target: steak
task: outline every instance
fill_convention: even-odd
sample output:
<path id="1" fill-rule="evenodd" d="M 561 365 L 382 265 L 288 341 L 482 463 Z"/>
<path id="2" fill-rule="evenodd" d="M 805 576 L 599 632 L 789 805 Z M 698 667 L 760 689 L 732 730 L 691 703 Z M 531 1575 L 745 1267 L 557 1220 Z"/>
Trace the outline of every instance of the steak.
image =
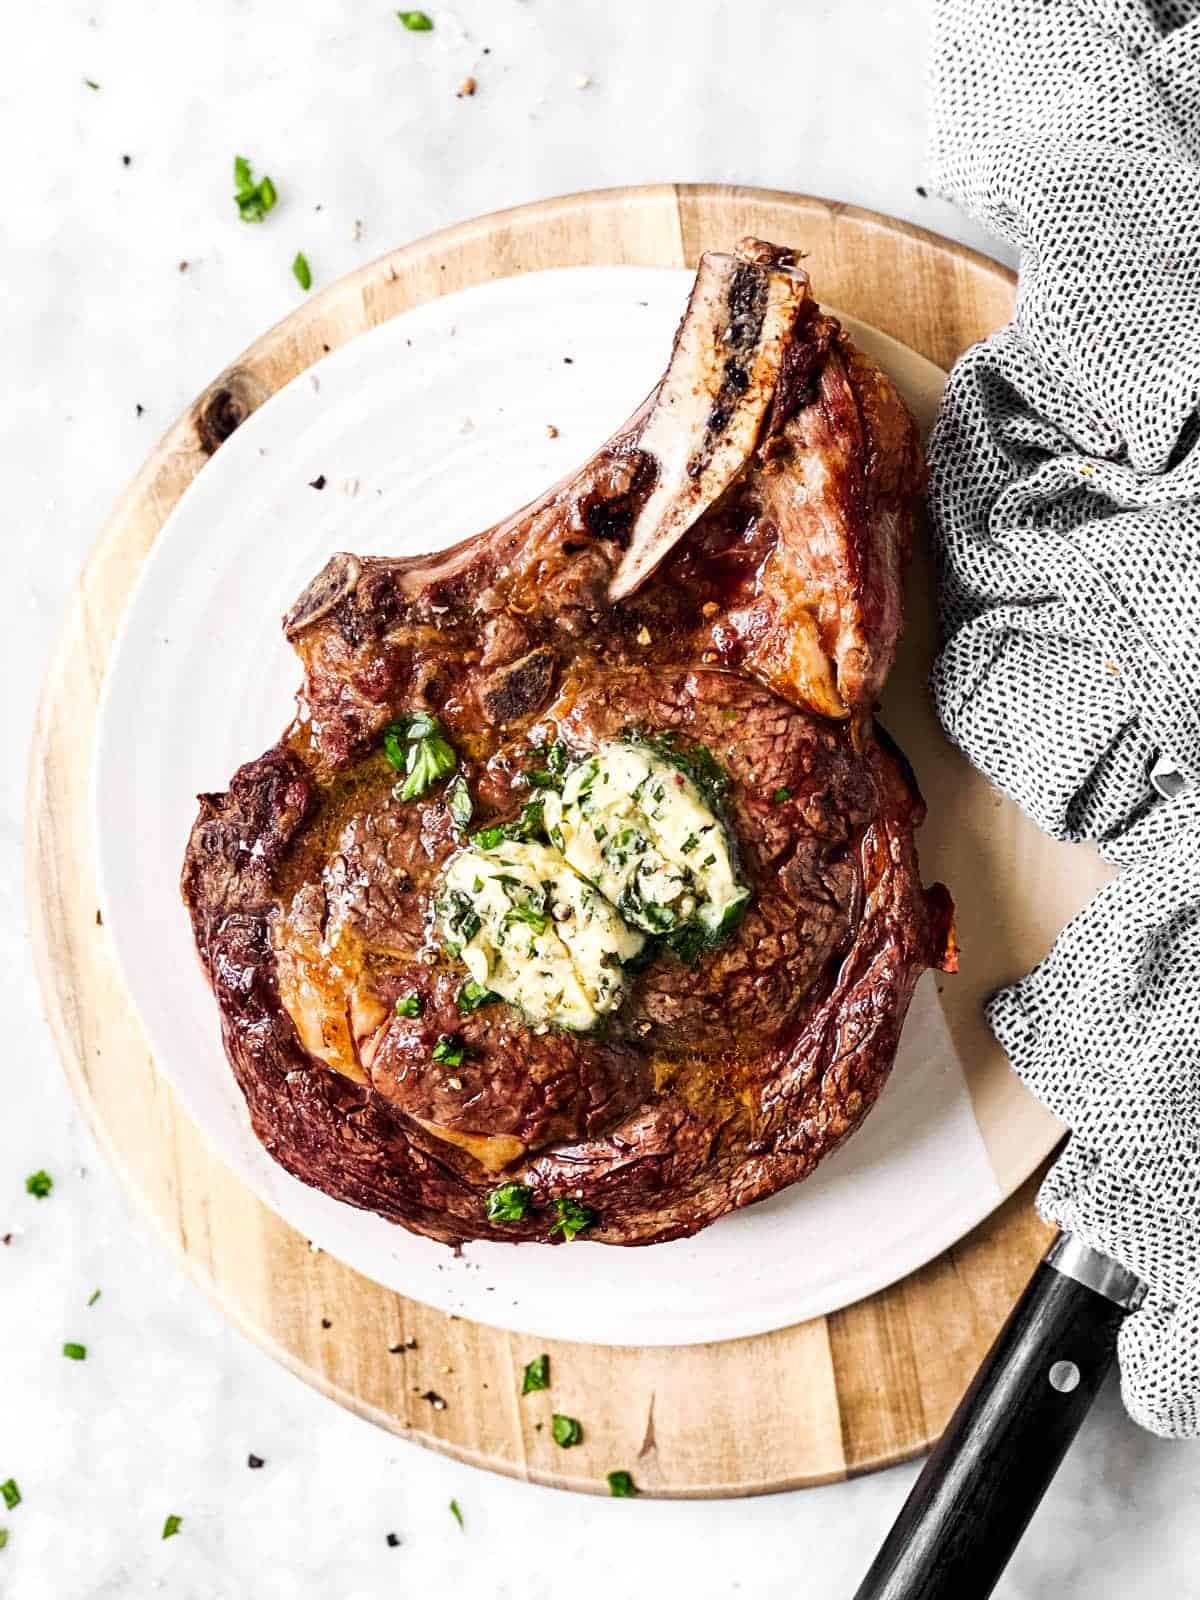
<path id="1" fill-rule="evenodd" d="M 445 1242 L 586 1237 L 635 1245 L 684 1235 L 804 1177 L 864 1118 L 889 1074 L 910 995 L 923 968 L 955 966 L 951 900 L 941 885 L 922 889 L 913 837 L 924 811 L 911 771 L 872 716 L 901 628 L 901 587 L 924 477 L 917 430 L 894 386 L 819 308 L 793 252 L 748 239 L 731 255 L 705 255 L 662 382 L 626 424 L 573 475 L 499 525 L 433 557 L 331 560 L 283 619 L 305 675 L 296 718 L 276 746 L 236 771 L 226 791 L 201 796 L 181 879 L 198 952 L 218 1004 L 226 1051 L 261 1143 L 290 1172 L 333 1196 Z M 542 1020 L 469 984 L 459 945 L 437 930 L 444 875 L 471 840 L 526 837 L 544 824 L 548 751 L 573 765 L 631 738 L 658 752 L 690 795 L 708 795 L 746 893 L 715 933 L 690 943 L 654 934 L 624 970 L 618 1005 L 585 1032 Z M 434 767 L 410 781 L 416 747 L 395 740 L 419 725 Z"/>

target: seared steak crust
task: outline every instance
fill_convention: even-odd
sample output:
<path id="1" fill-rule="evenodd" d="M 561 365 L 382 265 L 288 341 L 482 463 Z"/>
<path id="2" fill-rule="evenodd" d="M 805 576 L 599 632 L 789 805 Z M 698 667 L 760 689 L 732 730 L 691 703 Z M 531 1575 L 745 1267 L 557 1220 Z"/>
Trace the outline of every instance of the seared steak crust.
<path id="1" fill-rule="evenodd" d="M 623 1245 L 676 1237 L 805 1176 L 865 1116 L 889 1072 L 911 990 L 925 965 L 952 965 L 951 908 L 944 889 L 922 890 L 912 836 L 924 810 L 903 760 L 875 735 L 871 704 L 891 662 L 921 467 L 914 427 L 893 387 L 814 306 L 789 253 L 754 244 L 727 277 L 728 348 L 680 490 L 671 493 L 656 396 L 574 477 L 498 527 L 437 557 L 395 561 L 336 556 L 284 619 L 306 673 L 299 717 L 276 747 L 237 771 L 227 792 L 203 796 L 184 864 L 183 893 L 220 1012 L 226 1049 L 260 1140 L 285 1168 L 336 1197 L 440 1239 L 546 1239 L 557 1200 L 576 1199 L 595 1214 L 588 1237 Z M 443 784 L 405 802 L 378 740 L 389 721 L 420 708 L 437 714 L 455 747 L 476 808 L 472 828 L 513 817 L 528 798 L 535 749 L 556 738 L 578 754 L 633 732 L 710 753 L 729 779 L 722 810 L 753 898 L 736 929 L 690 965 L 661 951 L 637 974 L 625 1006 L 592 1036 L 532 1025 L 507 1005 L 460 1006 L 464 971 L 432 937 L 432 902 L 443 867 L 463 839 Z M 508 1181 L 528 1186 L 531 1205 L 519 1221 L 488 1220 L 487 1191 Z M 743 398 L 766 371 L 775 375 L 747 425 Z M 631 561 L 640 563 L 637 588 L 613 601 Z M 452 1062 L 434 1059 L 445 1037 L 462 1047 Z M 731 465 L 738 428 L 748 429 L 745 458 Z M 638 545 L 654 512 L 652 548 Z M 696 510 L 697 482 L 714 497 Z"/>

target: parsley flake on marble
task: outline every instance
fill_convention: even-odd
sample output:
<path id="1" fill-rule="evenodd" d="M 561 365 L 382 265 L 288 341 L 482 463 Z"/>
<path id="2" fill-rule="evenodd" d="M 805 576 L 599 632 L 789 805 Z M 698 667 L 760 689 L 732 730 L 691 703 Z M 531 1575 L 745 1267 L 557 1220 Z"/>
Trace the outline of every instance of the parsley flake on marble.
<path id="1" fill-rule="evenodd" d="M 234 160 L 235 201 L 242 221 L 250 223 L 261 223 L 277 203 L 277 191 L 270 177 L 265 175 L 255 182 L 251 165 L 247 158 L 239 155 Z"/>

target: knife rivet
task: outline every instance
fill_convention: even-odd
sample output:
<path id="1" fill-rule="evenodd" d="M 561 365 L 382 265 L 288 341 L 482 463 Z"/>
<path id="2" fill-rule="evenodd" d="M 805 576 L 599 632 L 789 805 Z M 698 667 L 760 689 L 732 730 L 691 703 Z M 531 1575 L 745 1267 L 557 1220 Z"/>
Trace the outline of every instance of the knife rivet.
<path id="1" fill-rule="evenodd" d="M 1080 1370 L 1074 1362 L 1065 1360 L 1053 1363 L 1049 1370 L 1048 1376 L 1051 1387 L 1061 1393 L 1069 1393 L 1077 1388 L 1081 1380 Z"/>

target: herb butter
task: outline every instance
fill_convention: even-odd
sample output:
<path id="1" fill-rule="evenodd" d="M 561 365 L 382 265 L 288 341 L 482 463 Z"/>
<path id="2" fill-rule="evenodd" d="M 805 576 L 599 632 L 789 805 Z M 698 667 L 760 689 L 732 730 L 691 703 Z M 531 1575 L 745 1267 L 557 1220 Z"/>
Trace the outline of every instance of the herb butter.
<path id="1" fill-rule="evenodd" d="M 568 770 L 561 793 L 544 796 L 544 819 L 548 836 L 561 850 L 568 864 L 600 890 L 629 924 L 651 935 L 667 935 L 676 943 L 689 931 L 699 947 L 716 940 L 732 925 L 750 894 L 738 880 L 728 831 L 687 772 L 648 743 L 626 739 L 603 744 L 596 753 Z"/>
<path id="2" fill-rule="evenodd" d="M 436 906 L 438 933 L 449 949 L 459 957 L 476 983 L 517 1007 L 531 1020 L 552 1022 L 576 1031 L 586 1031 L 621 1005 L 626 989 L 623 967 L 643 950 L 645 936 L 628 925 L 600 892 L 573 869 L 558 850 L 534 841 L 504 840 L 491 849 L 472 845 L 451 859 Z"/>

